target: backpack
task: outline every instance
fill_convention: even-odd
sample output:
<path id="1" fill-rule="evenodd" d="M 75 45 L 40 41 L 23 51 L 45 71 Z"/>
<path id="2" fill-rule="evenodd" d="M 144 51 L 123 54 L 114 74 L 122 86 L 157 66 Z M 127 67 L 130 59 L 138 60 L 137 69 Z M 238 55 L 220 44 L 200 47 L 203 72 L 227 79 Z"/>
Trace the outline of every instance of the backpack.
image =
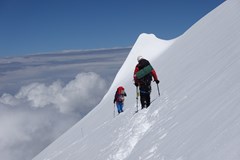
<path id="1" fill-rule="evenodd" d="M 124 96 L 126 95 L 123 87 L 121 85 L 119 88 L 118 86 L 116 93 L 116 98 L 115 96 L 116 100 L 116 101 L 121 102 L 125 101 L 124 100 Z"/>
<path id="2" fill-rule="evenodd" d="M 146 76 L 150 74 L 153 69 L 154 68 L 150 65 L 147 66 L 138 71 L 136 74 L 137 79 L 141 79 Z"/>
<path id="3" fill-rule="evenodd" d="M 153 69 L 153 68 L 149 62 L 150 61 L 148 61 L 144 59 L 140 60 L 138 65 L 136 66 L 140 69 L 139 70 L 136 74 L 136 78 L 139 80 L 142 85 L 150 85 L 152 80 L 152 76 L 151 72 Z"/>

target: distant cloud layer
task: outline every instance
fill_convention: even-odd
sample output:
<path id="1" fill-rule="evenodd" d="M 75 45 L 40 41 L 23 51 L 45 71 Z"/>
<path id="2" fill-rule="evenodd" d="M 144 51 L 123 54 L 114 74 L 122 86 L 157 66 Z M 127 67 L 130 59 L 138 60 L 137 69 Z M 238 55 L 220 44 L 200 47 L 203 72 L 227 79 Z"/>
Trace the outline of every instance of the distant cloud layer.
<path id="1" fill-rule="evenodd" d="M 3 159 L 13 160 L 28 159 L 37 154 L 36 152 L 42 149 L 53 139 L 58 136 L 70 126 L 77 122 L 80 119 L 94 107 L 98 104 L 101 99 L 101 96 L 105 93 L 107 88 L 105 80 L 97 74 L 92 72 L 80 73 L 72 80 L 65 84 L 59 81 L 56 81 L 49 85 L 41 83 L 32 83 L 22 87 L 16 95 L 6 94 L 8 93 L 3 94 L 0 99 L 0 125 L 2 127 L 0 134 L 0 152 Z M 29 152 L 25 154 L 21 153 Z"/>
<path id="2" fill-rule="evenodd" d="M 64 132 L 86 115 L 89 111 L 95 107 L 105 94 L 116 74 L 129 52 L 131 48 L 120 48 L 118 49 L 95 50 L 83 51 L 67 51 L 56 53 L 51 53 L 31 55 L 19 57 L 14 57 L 0 58 L 0 136 L 0 151 L 1 159 L 8 160 L 30 160 L 48 145 L 60 136 Z"/>

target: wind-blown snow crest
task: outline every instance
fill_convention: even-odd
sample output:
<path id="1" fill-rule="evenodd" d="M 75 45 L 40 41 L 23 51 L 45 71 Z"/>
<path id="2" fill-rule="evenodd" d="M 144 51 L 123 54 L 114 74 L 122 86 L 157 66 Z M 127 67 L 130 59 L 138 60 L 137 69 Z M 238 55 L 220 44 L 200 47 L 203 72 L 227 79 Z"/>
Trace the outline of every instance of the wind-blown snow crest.
<path id="1" fill-rule="evenodd" d="M 175 41 L 177 39 L 169 40 L 163 40 L 158 38 L 154 35 L 153 34 L 149 34 L 143 33 L 138 38 L 130 53 L 125 61 L 123 65 L 116 76 L 114 82 L 112 86 L 114 88 L 116 88 L 116 86 L 122 83 L 123 84 L 130 80 L 129 79 L 129 78 L 126 79 L 125 77 L 130 77 L 132 80 L 133 69 L 134 69 L 137 62 L 137 58 L 138 56 L 142 56 L 150 61 L 154 60 L 155 59 L 165 52 Z"/>
<path id="2" fill-rule="evenodd" d="M 199 21 L 180 37 L 172 41 L 167 41 L 161 40 L 150 34 L 143 34 L 139 37 L 126 60 L 116 76 L 111 87 L 98 106 L 93 110 L 89 114 L 36 157 L 33 160 L 40 160 L 44 159 L 53 160 L 76 160 L 80 159 L 95 160 L 168 160 L 240 160 L 240 154 L 239 150 L 240 144 L 240 111 L 239 107 L 240 101 L 240 78 L 239 74 L 240 62 L 240 34 L 239 30 L 240 26 L 240 2 L 237 0 L 228 0 Z M 136 58 L 139 54 L 150 60 L 157 73 L 160 80 L 160 98 L 158 95 L 156 84 L 152 83 L 152 100 L 155 99 L 147 110 L 140 110 L 138 113 L 134 114 L 137 108 L 136 103 L 136 89 L 133 83 L 133 71 L 137 62 Z M 117 116 L 114 111 L 113 97 L 117 86 L 124 86 L 128 95 L 125 102 L 124 112 Z"/>

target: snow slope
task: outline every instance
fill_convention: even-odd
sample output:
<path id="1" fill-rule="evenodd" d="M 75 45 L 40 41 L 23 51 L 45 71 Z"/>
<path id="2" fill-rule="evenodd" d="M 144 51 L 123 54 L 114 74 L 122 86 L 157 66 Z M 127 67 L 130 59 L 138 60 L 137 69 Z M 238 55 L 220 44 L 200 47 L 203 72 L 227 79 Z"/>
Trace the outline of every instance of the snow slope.
<path id="1" fill-rule="evenodd" d="M 193 26 L 184 34 L 176 39 L 171 41 L 160 40 L 151 34 L 144 34 L 140 35 L 126 60 L 116 76 L 114 81 L 108 92 L 96 108 L 57 140 L 35 157 L 34 160 L 124 160 L 232 160 L 240 160 L 240 154 L 240 79 L 239 71 L 240 65 L 240 0 L 228 0 L 203 18 Z M 161 82 L 160 84 L 161 96 L 157 96 L 156 84 L 152 83 L 152 99 L 157 98 L 148 109 L 141 110 L 139 113 L 135 114 L 135 87 L 132 81 L 132 76 L 138 54 L 150 60 L 158 75 Z M 125 106 L 125 112 L 114 118 L 113 111 L 113 98 L 116 87 L 122 85 L 126 88 L 127 96 Z"/>

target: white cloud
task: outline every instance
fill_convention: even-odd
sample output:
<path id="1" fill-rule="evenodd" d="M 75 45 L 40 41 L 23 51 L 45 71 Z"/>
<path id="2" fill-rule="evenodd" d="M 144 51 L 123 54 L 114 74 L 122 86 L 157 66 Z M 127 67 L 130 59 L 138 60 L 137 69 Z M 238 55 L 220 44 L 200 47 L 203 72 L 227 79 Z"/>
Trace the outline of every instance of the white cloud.
<path id="1" fill-rule="evenodd" d="M 8 95 L 10 94 L 5 94 L 1 97 L 0 102 L 10 105 L 14 105 L 25 102 L 26 103 L 30 103 L 29 105 L 36 108 L 53 107 L 59 110 L 60 112 L 65 113 L 73 112 L 77 111 L 81 111 L 84 106 L 84 111 L 89 111 L 93 106 L 97 104 L 106 91 L 106 84 L 104 80 L 100 76 L 92 72 L 88 73 L 81 73 L 76 76 L 74 80 L 70 81 L 69 83 L 64 86 L 60 81 L 54 81 L 51 85 L 47 86 L 42 83 L 33 83 L 29 85 L 22 87 L 18 93 L 14 96 Z"/>
<path id="2" fill-rule="evenodd" d="M 65 84 L 59 81 L 56 81 L 49 85 L 42 83 L 32 83 L 22 87 L 16 95 L 12 95 L 7 93 L 3 94 L 0 98 L 0 129 L 1 127 L 0 136 L 0 148 L 1 158 L 9 160 L 30 159 L 60 135 L 67 129 L 79 120 L 93 108 L 99 102 L 106 91 L 106 81 L 97 74 L 92 72 L 80 73 L 72 80 Z"/>

